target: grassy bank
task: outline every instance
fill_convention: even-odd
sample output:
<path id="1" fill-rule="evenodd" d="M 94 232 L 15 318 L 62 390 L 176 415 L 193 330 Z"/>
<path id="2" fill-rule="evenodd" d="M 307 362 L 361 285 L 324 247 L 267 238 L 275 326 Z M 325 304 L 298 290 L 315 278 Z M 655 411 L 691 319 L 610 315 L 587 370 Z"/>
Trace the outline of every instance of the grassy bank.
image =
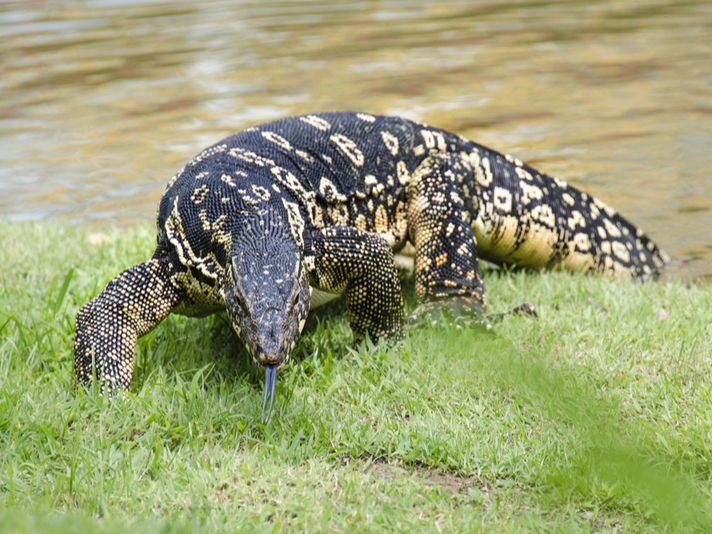
<path id="1" fill-rule="evenodd" d="M 502 312 L 526 301 L 538 306 L 540 320 L 518 317 L 497 324 L 497 338 L 447 326 L 414 330 L 398 351 L 375 347 L 353 351 L 341 303 L 335 303 L 311 315 L 292 364 L 279 374 L 275 414 L 266 428 L 259 423 L 263 383 L 221 315 L 199 320 L 172 316 L 139 342 L 133 389 L 128 399 L 108 403 L 89 392 L 74 395 L 72 373 L 73 322 L 76 311 L 120 271 L 149 257 L 156 239 L 149 227 L 105 231 L 67 226 L 1 223 L 0 246 L 0 531 L 15 532 L 178 532 L 395 530 L 432 531 L 709 531 L 712 526 L 712 399 L 710 381 L 712 326 L 712 288 L 676 282 L 643 284 L 564 274 L 488 273 L 486 280 L 490 309 Z M 412 286 L 405 293 L 412 303 Z"/>

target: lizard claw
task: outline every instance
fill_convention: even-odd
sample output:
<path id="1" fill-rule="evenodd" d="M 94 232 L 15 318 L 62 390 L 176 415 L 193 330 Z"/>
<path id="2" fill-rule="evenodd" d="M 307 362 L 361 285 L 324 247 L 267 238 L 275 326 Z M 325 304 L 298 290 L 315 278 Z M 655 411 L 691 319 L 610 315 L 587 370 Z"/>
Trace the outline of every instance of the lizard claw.
<path id="1" fill-rule="evenodd" d="M 499 314 L 492 314 L 491 317 L 497 319 L 505 319 L 509 318 L 513 316 L 519 316 L 528 315 L 536 319 L 540 318 L 534 307 L 527 303 L 525 303 L 507 312 Z"/>

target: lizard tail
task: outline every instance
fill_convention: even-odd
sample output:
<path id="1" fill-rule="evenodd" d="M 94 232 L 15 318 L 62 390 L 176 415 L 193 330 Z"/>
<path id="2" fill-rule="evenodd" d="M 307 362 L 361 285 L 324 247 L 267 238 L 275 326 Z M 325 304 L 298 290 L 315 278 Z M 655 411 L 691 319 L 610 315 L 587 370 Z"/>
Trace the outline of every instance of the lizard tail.
<path id="1" fill-rule="evenodd" d="M 660 248 L 640 229 L 616 212 L 611 210 L 595 221 L 592 235 L 597 256 L 594 270 L 608 274 L 621 275 L 632 275 L 638 279 L 657 278 L 662 274 L 665 265 L 670 262 L 670 257 Z"/>

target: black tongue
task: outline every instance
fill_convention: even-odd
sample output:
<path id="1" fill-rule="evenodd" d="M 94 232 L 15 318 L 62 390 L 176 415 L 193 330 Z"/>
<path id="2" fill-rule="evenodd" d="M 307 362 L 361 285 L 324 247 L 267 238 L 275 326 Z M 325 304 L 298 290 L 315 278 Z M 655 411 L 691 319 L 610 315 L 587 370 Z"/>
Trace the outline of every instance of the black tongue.
<path id="1" fill-rule="evenodd" d="M 274 396 L 276 381 L 277 369 L 277 365 L 265 365 L 265 377 L 264 398 L 262 412 L 262 423 L 264 424 L 266 420 L 268 420 L 271 413 Z M 266 408 L 268 397 L 270 401 L 266 419 L 265 416 L 265 406 Z"/>

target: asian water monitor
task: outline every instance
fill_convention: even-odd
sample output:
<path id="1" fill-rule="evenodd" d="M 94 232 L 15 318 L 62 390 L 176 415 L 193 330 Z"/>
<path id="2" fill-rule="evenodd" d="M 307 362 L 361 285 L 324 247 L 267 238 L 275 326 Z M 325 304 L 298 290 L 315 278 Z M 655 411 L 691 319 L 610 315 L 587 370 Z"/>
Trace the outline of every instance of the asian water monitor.
<path id="1" fill-rule="evenodd" d="M 226 309 L 233 326 L 257 364 L 266 370 L 266 398 L 272 396 L 276 371 L 285 364 L 307 317 L 312 287 L 346 295 L 349 319 L 356 339 L 368 336 L 396 341 L 404 336 L 404 308 L 392 254 L 409 241 L 415 248 L 416 292 L 421 304 L 433 307 L 432 301 L 461 313 L 485 314 L 485 298 L 478 257 L 497 263 L 649 277 L 659 274 L 668 258 L 645 234 L 599 200 L 506 155 L 495 152 L 458 135 L 401 118 L 355 113 L 326 113 L 287 118 L 243 130 L 202 151 L 169 182 L 160 201 L 157 218 L 158 246 L 152 258 L 123 272 L 77 314 L 75 341 L 75 375 L 85 385 L 97 377 L 102 394 L 130 387 L 136 341 L 170 313 L 202 316 Z"/>

